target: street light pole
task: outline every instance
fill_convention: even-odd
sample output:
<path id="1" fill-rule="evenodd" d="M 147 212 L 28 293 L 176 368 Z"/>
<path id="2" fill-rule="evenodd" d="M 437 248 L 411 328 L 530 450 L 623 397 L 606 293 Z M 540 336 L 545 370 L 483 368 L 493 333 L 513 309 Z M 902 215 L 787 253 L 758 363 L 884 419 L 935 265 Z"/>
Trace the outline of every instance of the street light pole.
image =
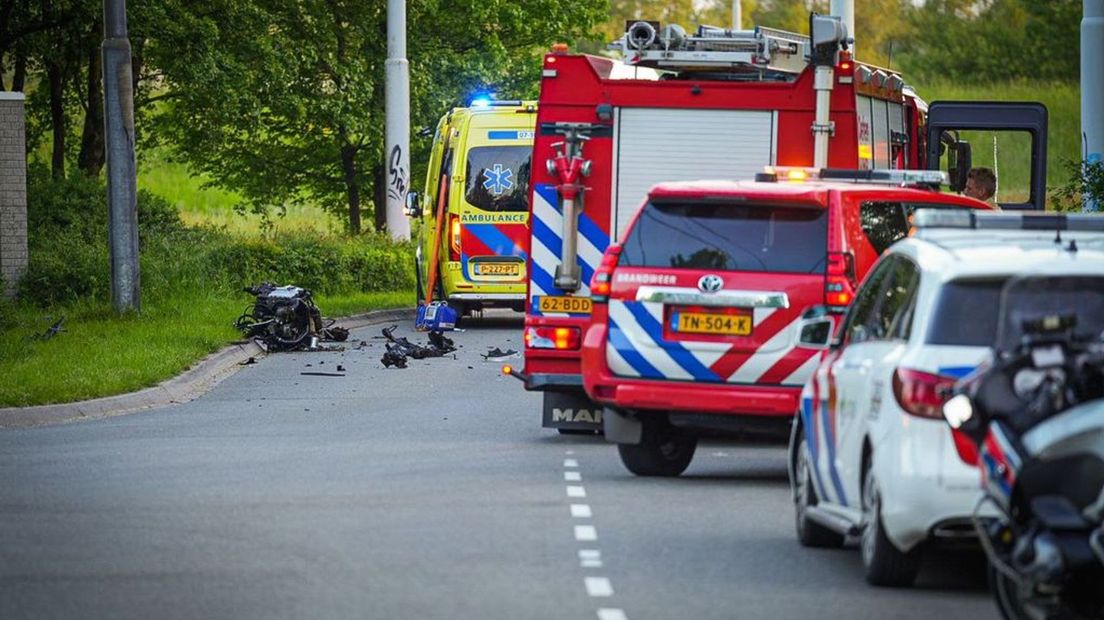
<path id="1" fill-rule="evenodd" d="M 1081 24 L 1081 99 L 1082 155 L 1088 164 L 1104 161 L 1104 109 L 1104 66 L 1101 62 L 1104 57 L 1104 0 L 1083 0 L 1083 18 Z M 1084 211 L 1099 211 L 1104 206 L 1095 202 L 1086 194 L 1082 203 Z"/>
<path id="2" fill-rule="evenodd" d="M 410 121 L 409 100 L 409 70 L 406 55 L 406 0 L 387 0 L 387 39 L 388 55 L 385 65 L 385 165 L 387 185 L 386 200 L 386 218 L 387 230 L 394 239 L 405 240 L 410 238 L 410 225 L 405 215 L 404 209 L 410 181 L 409 146 Z"/>
<path id="3" fill-rule="evenodd" d="M 855 0 L 831 0 L 829 14 L 840 17 L 847 30 L 848 37 L 852 39 L 851 48 L 852 55 L 857 57 L 855 43 L 856 36 L 855 27 Z"/>
<path id="4" fill-rule="evenodd" d="M 104 40 L 102 44 L 107 173 L 107 194 L 109 214 L 109 240 L 112 280 L 112 299 L 115 312 L 140 311 L 140 286 L 138 230 L 136 208 L 136 165 L 134 145 L 134 115 L 131 48 L 127 35 L 125 0 L 103 0 Z"/>

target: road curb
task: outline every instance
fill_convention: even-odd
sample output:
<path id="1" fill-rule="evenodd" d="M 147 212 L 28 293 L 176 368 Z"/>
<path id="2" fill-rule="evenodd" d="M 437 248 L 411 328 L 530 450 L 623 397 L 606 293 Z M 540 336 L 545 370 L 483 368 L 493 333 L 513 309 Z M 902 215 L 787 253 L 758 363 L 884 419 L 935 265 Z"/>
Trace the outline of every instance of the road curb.
<path id="1" fill-rule="evenodd" d="M 266 355 L 256 343 L 249 341 L 228 346 L 207 356 L 182 373 L 155 386 L 130 393 L 70 403 L 24 407 L 0 408 L 0 429 L 29 428 L 117 416 L 191 401 L 201 396 L 241 368 L 241 362 Z M 414 309 L 385 309 L 338 319 L 336 324 L 351 330 L 376 324 L 414 320 Z"/>

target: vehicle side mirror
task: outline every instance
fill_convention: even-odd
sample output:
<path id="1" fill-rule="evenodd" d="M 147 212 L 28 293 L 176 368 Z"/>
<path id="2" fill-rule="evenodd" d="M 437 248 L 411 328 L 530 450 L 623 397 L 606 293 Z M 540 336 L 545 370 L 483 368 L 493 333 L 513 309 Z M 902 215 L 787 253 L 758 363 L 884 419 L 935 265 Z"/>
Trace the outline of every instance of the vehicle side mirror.
<path id="1" fill-rule="evenodd" d="M 968 174 L 972 167 L 972 148 L 969 142 L 962 140 L 957 140 L 954 145 L 954 158 L 950 172 L 950 185 L 953 190 L 957 192 L 962 192 L 965 188 Z"/>
<path id="2" fill-rule="evenodd" d="M 803 318 L 797 325 L 797 347 L 808 349 L 823 350 L 829 348 L 832 343 L 832 334 L 835 324 L 831 318 L 827 317 Z"/>
<path id="3" fill-rule="evenodd" d="M 421 201 L 421 197 L 419 193 L 415 191 L 409 191 L 406 197 L 405 214 L 409 217 L 421 217 L 422 213 Z"/>

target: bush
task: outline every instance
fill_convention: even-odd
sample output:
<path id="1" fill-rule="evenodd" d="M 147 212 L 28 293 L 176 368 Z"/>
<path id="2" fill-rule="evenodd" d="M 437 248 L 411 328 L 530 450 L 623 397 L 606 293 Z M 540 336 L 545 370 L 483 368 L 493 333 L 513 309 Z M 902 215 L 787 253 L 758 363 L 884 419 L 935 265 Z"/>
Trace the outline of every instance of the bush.
<path id="1" fill-rule="evenodd" d="M 141 191 L 138 198 L 142 297 L 147 300 L 174 299 L 200 294 L 235 295 L 242 287 L 265 281 L 298 285 L 323 294 L 404 290 L 413 289 L 412 243 L 393 243 L 385 234 L 370 233 L 353 238 L 306 233 L 282 234 L 269 239 L 241 238 L 222 231 L 185 227 L 173 205 L 156 195 Z M 89 298 L 106 302 L 110 297 L 110 267 L 108 245 L 106 189 L 102 181 L 81 176 L 55 180 L 43 166 L 33 166 L 28 176 L 28 208 L 30 261 L 26 275 L 20 282 L 19 293 L 22 298 L 42 306 Z"/>

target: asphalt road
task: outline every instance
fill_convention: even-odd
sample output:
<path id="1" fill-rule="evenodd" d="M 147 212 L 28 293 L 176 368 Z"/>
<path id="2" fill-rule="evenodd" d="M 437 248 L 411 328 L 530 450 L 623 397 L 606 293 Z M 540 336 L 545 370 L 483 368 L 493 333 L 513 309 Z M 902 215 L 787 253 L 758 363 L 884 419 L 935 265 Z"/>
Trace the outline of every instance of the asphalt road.
<path id="1" fill-rule="evenodd" d="M 638 479 L 624 471 L 613 448 L 598 438 L 562 436 L 539 427 L 539 398 L 498 374 L 499 364 L 479 356 L 492 347 L 520 349 L 520 321 L 501 315 L 471 324 L 456 340 L 462 347 L 455 358 L 413 361 L 407 370 L 383 369 L 378 326 L 355 331 L 351 343 L 364 339 L 369 346 L 340 352 L 275 354 L 237 373 L 200 399 L 185 405 L 86 423 L 0 433 L 0 618 L 127 618 L 616 619 L 996 618 L 984 581 L 984 565 L 975 554 L 943 554 L 927 563 L 916 589 L 878 590 L 864 584 L 857 550 L 816 551 L 800 548 L 794 537 L 782 447 L 706 444 L 681 479 Z M 302 372 L 334 372 L 340 363 L 344 377 L 310 376 Z"/>

